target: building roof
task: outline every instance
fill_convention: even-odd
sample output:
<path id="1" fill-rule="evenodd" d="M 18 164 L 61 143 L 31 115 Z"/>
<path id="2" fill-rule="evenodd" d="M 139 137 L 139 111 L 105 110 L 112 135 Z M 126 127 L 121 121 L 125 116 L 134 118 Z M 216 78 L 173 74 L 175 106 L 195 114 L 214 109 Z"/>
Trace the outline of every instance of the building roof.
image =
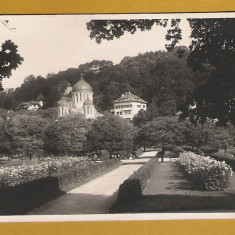
<path id="1" fill-rule="evenodd" d="M 92 89 L 90 85 L 81 77 L 81 79 L 73 86 L 72 91 L 76 92 L 85 90 L 86 91 L 92 91 Z"/>
<path id="2" fill-rule="evenodd" d="M 126 94 L 122 94 L 120 98 L 116 99 L 113 103 L 129 102 L 134 102 L 147 103 L 146 101 L 135 95 L 129 92 L 124 93 Z"/>
<path id="3" fill-rule="evenodd" d="M 18 110 L 23 109 L 27 109 L 32 105 L 38 105 L 39 108 L 42 108 L 39 102 L 40 101 L 30 101 L 28 102 L 24 102 L 20 104 L 19 105 L 16 109 Z"/>
<path id="4" fill-rule="evenodd" d="M 93 103 L 88 97 L 84 103 L 84 105 L 92 105 Z"/>

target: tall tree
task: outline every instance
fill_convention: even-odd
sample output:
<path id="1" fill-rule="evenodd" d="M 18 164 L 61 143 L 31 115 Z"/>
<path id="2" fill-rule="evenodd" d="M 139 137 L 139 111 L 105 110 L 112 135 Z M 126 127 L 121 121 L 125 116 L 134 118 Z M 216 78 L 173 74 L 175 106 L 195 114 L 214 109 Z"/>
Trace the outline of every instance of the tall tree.
<path id="1" fill-rule="evenodd" d="M 91 151 L 98 150 L 106 150 L 110 153 L 110 158 L 112 158 L 112 155 L 117 153 L 121 151 L 125 151 L 128 155 L 132 150 L 133 146 L 134 130 L 133 125 L 127 120 L 111 114 L 107 113 L 105 115 L 94 120 L 89 131 L 87 136 Z"/>
<path id="2" fill-rule="evenodd" d="M 177 146 L 181 146 L 184 142 L 183 133 L 183 127 L 182 123 L 178 121 L 176 117 L 160 117 L 148 122 L 140 128 L 136 137 L 137 142 L 144 144 L 144 148 L 146 146 L 156 146 L 162 149 L 162 160 L 163 162 L 164 155 L 166 150 L 171 150 Z"/>
<path id="3" fill-rule="evenodd" d="M 84 146 L 86 139 L 86 135 L 88 131 L 89 125 L 85 117 L 81 114 L 70 114 L 53 121 L 46 129 L 45 134 L 45 149 L 48 153 L 57 154 L 65 154 L 71 156 L 76 156 L 83 154 Z"/>
<path id="4" fill-rule="evenodd" d="M 208 118 L 217 119 L 219 125 L 226 125 L 230 122 L 235 123 L 234 115 L 235 105 L 234 96 L 235 78 L 235 70 L 234 66 L 235 58 L 235 46 L 234 42 L 235 38 L 234 30 L 235 24 L 235 19 L 231 18 L 219 19 L 188 19 L 191 29 L 191 34 L 192 42 L 190 46 L 191 53 L 188 60 L 189 66 L 196 70 L 204 70 L 206 65 L 212 66 L 214 69 L 210 76 L 199 89 L 189 95 L 188 100 L 182 108 L 182 113 L 181 118 L 190 117 L 190 120 L 195 123 L 204 123 Z M 149 30 L 155 25 L 167 26 L 168 20 L 162 20 L 157 19 L 153 20 L 108 20 L 92 21 L 87 24 L 87 28 L 90 32 L 90 38 L 96 40 L 98 44 L 103 40 L 110 40 L 123 36 L 125 31 L 129 32 L 133 34 L 139 29 L 143 31 Z M 172 50 L 176 44 L 180 41 L 182 32 L 179 19 L 171 20 L 171 26 L 166 35 L 166 40 L 171 42 L 166 46 L 168 50 Z M 177 51 L 180 58 L 184 55 L 185 50 L 181 48 Z"/>
<path id="5" fill-rule="evenodd" d="M 12 40 L 8 40 L 2 44 L 2 49 L 0 52 L 0 91 L 3 91 L 2 83 L 2 79 L 8 77 L 8 79 L 11 75 L 11 72 L 12 70 L 17 68 L 19 64 L 21 64 L 23 60 L 23 59 L 18 53 L 17 45 L 10 41 Z"/>
<path id="6" fill-rule="evenodd" d="M 3 131 L 5 140 L 8 144 L 9 151 L 13 154 L 20 154 L 29 157 L 30 161 L 32 159 L 33 155 L 41 153 L 42 155 L 44 144 L 44 129 L 47 123 L 45 119 L 39 117 L 27 115 L 18 114 L 4 121 L 4 129 Z"/>

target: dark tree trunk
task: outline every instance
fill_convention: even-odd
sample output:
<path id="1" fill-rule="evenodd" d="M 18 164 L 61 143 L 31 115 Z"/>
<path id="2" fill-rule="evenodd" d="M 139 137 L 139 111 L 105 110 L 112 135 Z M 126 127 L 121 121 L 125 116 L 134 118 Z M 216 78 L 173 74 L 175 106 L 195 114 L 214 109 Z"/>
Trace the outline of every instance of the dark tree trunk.
<path id="1" fill-rule="evenodd" d="M 144 146 L 144 152 L 146 152 L 146 146 Z"/>
<path id="2" fill-rule="evenodd" d="M 166 149 L 162 148 L 161 161 L 162 163 L 164 160 L 165 150 Z"/>
<path id="3" fill-rule="evenodd" d="M 112 152 L 109 151 L 109 155 L 110 155 L 109 159 L 112 159 Z"/>

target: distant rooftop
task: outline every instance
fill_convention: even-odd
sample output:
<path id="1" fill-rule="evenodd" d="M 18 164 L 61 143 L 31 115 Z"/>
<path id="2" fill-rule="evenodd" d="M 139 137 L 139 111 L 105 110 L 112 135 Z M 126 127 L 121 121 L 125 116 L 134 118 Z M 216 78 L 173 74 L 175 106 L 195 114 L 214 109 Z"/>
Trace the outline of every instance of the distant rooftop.
<path id="1" fill-rule="evenodd" d="M 114 103 L 127 102 L 134 102 L 147 103 L 146 101 L 135 95 L 129 92 L 125 92 L 127 93 L 121 95 L 121 97 L 115 100 Z"/>

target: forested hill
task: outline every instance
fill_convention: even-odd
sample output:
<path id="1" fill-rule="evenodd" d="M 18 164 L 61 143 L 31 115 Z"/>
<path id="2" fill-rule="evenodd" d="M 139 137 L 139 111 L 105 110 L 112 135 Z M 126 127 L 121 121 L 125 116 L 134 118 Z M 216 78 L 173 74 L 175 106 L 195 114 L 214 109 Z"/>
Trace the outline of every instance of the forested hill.
<path id="1" fill-rule="evenodd" d="M 65 71 L 60 72 L 57 74 L 48 74 L 46 78 L 40 76 L 36 77 L 31 75 L 25 79 L 24 83 L 12 93 L 7 94 L 3 92 L 0 95 L 0 108 L 11 109 L 15 109 L 21 102 L 35 100 L 39 94 L 43 94 L 45 98 L 45 107 L 52 107 L 56 106 L 59 99 L 68 82 L 74 85 L 80 78 L 82 73 L 86 81 L 92 86 L 94 94 L 94 102 L 98 110 L 102 112 L 111 108 L 113 100 L 117 99 L 124 92 L 129 91 L 139 96 L 148 102 L 149 108 L 153 110 L 159 115 L 168 115 L 176 113 L 184 102 L 187 94 L 198 86 L 204 81 L 207 75 L 206 73 L 200 74 L 192 71 L 187 65 L 187 58 L 190 52 L 185 48 L 179 47 L 170 52 L 159 51 L 155 52 L 150 52 L 133 57 L 125 57 L 119 64 L 115 65 L 109 61 L 94 61 L 90 63 L 80 65 L 78 68 L 71 68 Z"/>

